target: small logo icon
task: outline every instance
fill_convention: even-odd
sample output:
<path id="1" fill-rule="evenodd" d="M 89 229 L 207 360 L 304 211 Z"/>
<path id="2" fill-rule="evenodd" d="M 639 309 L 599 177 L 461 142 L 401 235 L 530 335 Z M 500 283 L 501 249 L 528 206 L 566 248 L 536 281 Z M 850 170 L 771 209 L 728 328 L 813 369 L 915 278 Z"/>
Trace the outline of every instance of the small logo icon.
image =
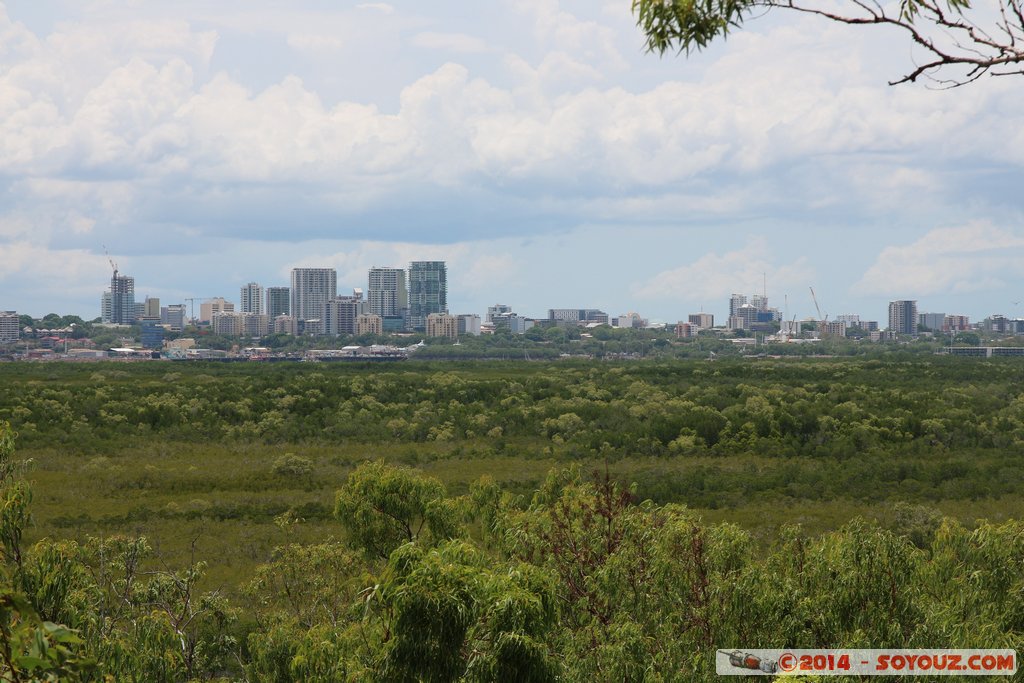
<path id="1" fill-rule="evenodd" d="M 777 661 L 765 659 L 755 655 L 738 650 L 732 651 L 721 651 L 728 656 L 730 664 L 734 667 L 744 669 L 760 671 L 769 674 L 773 674 L 777 672 Z"/>

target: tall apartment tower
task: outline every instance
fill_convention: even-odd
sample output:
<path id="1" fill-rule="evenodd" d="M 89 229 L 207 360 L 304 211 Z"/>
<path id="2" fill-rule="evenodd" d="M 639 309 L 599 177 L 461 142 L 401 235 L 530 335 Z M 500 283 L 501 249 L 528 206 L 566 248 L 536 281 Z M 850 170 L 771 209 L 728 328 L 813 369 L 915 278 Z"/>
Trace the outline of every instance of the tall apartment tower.
<path id="1" fill-rule="evenodd" d="M 280 315 L 290 315 L 290 287 L 268 287 L 266 290 L 266 307 L 265 312 L 271 320 Z"/>
<path id="2" fill-rule="evenodd" d="M 897 334 L 903 334 L 916 335 L 918 322 L 917 303 L 915 300 L 901 300 L 889 302 L 889 329 Z"/>
<path id="3" fill-rule="evenodd" d="M 447 274 L 445 261 L 415 261 L 410 264 L 409 271 L 409 328 L 417 330 L 425 330 L 427 316 L 433 313 L 447 313 Z"/>
<path id="4" fill-rule="evenodd" d="M 321 319 L 324 314 L 326 303 L 337 296 L 337 278 L 335 268 L 296 268 L 291 271 L 291 289 L 290 314 L 298 320 L 306 320 Z"/>
<path id="5" fill-rule="evenodd" d="M 240 293 L 240 305 L 239 312 L 244 313 L 250 313 L 260 315 L 264 314 L 263 303 L 263 287 L 256 282 L 250 282 L 241 288 Z"/>
<path id="6" fill-rule="evenodd" d="M 131 324 L 135 319 L 136 315 L 134 295 L 134 277 L 119 275 L 117 270 L 114 269 L 109 292 L 104 293 L 101 304 L 103 322 L 115 324 Z"/>
<path id="7" fill-rule="evenodd" d="M 367 300 L 370 313 L 383 317 L 396 317 L 408 314 L 409 302 L 409 295 L 406 284 L 406 274 L 404 269 L 398 268 L 382 268 L 374 267 L 369 270 Z"/>
<path id="8" fill-rule="evenodd" d="M 730 298 L 729 311 L 729 316 L 732 317 L 739 314 L 739 308 L 748 304 L 748 300 L 745 295 L 733 293 Z"/>

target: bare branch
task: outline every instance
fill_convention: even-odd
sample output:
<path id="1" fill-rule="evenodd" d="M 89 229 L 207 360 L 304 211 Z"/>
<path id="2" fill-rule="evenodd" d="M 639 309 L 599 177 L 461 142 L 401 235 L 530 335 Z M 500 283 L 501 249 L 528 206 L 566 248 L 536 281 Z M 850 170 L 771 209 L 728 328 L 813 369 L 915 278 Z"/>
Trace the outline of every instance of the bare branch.
<path id="1" fill-rule="evenodd" d="M 703 49 L 714 37 L 722 37 L 745 21 L 776 7 L 813 15 L 846 25 L 876 25 L 893 27 L 903 32 L 924 58 L 907 74 L 890 82 L 891 85 L 914 82 L 923 77 L 942 87 L 956 87 L 974 82 L 984 75 L 1020 75 L 1024 69 L 1024 11 L 1021 0 L 997 0 L 998 6 L 975 11 L 968 0 L 903 0 L 897 14 L 892 14 L 877 0 L 846 0 L 849 12 L 824 9 L 812 0 L 708 0 L 699 4 L 676 0 L 632 0 L 639 26 L 646 33 L 648 50 L 663 53 L 672 47 L 683 53 Z M 936 75 L 941 72 L 951 72 L 958 75 L 940 78 Z"/>

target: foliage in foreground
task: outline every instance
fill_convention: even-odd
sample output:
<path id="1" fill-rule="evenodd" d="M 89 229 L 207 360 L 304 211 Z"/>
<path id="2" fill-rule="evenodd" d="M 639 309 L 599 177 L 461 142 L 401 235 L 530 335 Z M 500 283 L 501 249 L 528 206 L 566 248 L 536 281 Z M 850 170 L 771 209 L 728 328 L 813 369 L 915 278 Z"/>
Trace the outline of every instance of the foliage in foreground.
<path id="1" fill-rule="evenodd" d="M 351 540 L 282 546 L 245 588 L 248 604 L 233 608 L 215 594 L 200 595 L 194 590 L 201 562 L 180 571 L 144 571 L 145 539 L 97 539 L 84 544 L 46 540 L 24 550 L 19 542 L 31 497 L 13 462 L 11 429 L 0 423 L 2 490 L 0 604 L 0 680 L 173 681 L 231 678 L 258 681 L 659 681 L 711 679 L 716 647 L 1020 647 L 1024 624 L 1024 524 L 1016 522 L 967 528 L 908 508 L 896 533 L 858 521 L 816 539 L 789 527 L 765 547 L 733 525 L 707 525 L 684 507 L 641 502 L 606 474 L 587 477 L 574 468 L 552 473 L 529 500 L 512 495 L 485 478 L 465 496 L 450 497 L 439 482 L 413 471 L 370 462 L 356 469 L 338 494 L 336 510 Z"/>

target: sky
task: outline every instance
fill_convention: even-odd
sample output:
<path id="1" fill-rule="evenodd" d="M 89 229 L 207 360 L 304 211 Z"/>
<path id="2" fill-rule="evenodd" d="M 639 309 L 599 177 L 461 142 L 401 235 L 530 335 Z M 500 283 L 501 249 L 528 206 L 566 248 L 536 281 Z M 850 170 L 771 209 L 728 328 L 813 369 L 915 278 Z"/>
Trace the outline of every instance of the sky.
<path id="1" fill-rule="evenodd" d="M 544 317 L 548 308 L 597 308 L 671 323 L 703 309 L 724 323 L 730 293 L 765 293 L 790 318 L 816 316 L 811 286 L 825 315 L 855 314 L 886 324 L 888 300 L 917 299 L 920 312 L 1024 316 L 1024 77 L 991 78 L 947 92 L 919 84 L 888 87 L 920 58 L 901 36 L 884 29 L 842 26 L 781 10 L 759 18 L 699 55 L 661 57 L 646 53 L 627 0 L 370 1 L 271 0 L 0 0 L 0 310 L 97 316 L 113 263 L 136 281 L 136 298 L 159 297 L 164 305 L 219 295 L 236 302 L 243 284 L 287 285 L 294 266 L 335 267 L 341 294 L 367 285 L 367 269 L 433 259 L 448 262 L 450 311 L 481 314 L 498 302 L 524 315 Z"/>

